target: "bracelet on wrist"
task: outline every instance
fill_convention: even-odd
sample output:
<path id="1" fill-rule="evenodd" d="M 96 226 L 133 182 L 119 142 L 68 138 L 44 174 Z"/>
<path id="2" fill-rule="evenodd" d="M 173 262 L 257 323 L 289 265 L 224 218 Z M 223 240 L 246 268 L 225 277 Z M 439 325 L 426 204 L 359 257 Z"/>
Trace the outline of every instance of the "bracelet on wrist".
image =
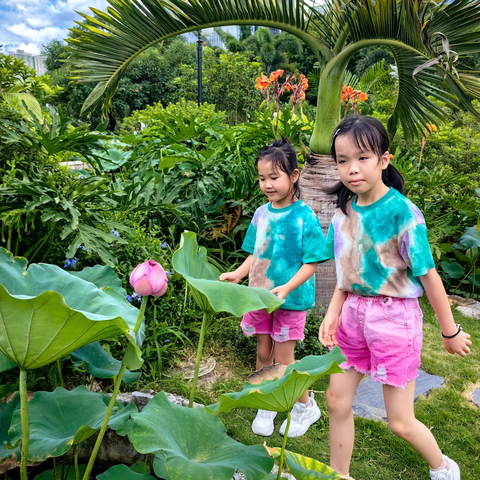
<path id="1" fill-rule="evenodd" d="M 447 339 L 451 339 L 457 336 L 462 330 L 462 328 L 460 324 L 457 324 L 455 325 L 458 330 L 457 331 L 454 335 L 448 336 L 444 335 L 442 331 L 442 337 Z"/>

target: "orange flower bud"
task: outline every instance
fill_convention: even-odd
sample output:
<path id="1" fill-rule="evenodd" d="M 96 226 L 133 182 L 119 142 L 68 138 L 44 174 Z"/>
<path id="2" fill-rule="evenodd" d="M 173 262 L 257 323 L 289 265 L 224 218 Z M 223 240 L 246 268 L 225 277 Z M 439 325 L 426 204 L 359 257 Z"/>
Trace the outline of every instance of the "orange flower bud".
<path id="1" fill-rule="evenodd" d="M 427 129 L 431 132 L 436 132 L 438 130 L 436 125 L 432 124 L 427 124 Z"/>

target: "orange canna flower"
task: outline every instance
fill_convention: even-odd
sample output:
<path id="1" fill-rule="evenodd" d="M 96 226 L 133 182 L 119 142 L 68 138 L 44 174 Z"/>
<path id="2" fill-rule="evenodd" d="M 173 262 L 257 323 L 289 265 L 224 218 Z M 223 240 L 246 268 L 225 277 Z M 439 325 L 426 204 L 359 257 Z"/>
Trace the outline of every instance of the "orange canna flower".
<path id="1" fill-rule="evenodd" d="M 274 82 L 278 80 L 279 77 L 283 76 L 284 70 L 279 69 L 279 70 L 276 71 L 271 73 L 270 76 L 270 82 Z"/>
<path id="2" fill-rule="evenodd" d="M 358 99 L 361 102 L 363 102 L 368 99 L 368 95 L 365 93 L 361 92 Z"/>
<path id="3" fill-rule="evenodd" d="M 255 86 L 258 90 L 263 90 L 269 86 L 270 84 L 268 77 L 266 77 L 262 72 L 261 78 L 259 77 L 256 78 L 256 82 L 257 82 Z"/>
<path id="4" fill-rule="evenodd" d="M 429 131 L 430 132 L 436 132 L 438 130 L 436 125 L 432 124 L 427 124 L 427 128 Z"/>

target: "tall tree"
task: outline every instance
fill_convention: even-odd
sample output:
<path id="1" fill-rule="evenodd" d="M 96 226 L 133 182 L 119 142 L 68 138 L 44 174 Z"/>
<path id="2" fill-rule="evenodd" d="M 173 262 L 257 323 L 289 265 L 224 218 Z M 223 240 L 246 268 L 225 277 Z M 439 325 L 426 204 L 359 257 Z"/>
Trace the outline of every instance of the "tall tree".
<path id="1" fill-rule="evenodd" d="M 463 68 L 458 59 L 480 51 L 480 0 L 461 0 L 434 2 L 427 0 L 352 0 L 348 2 L 326 1 L 317 12 L 301 0 L 182 0 L 108 0 L 111 6 L 104 12 L 92 9 L 101 20 L 85 14 L 84 28 L 79 37 L 70 43 L 73 52 L 74 78 L 98 82 L 83 106 L 87 111 L 103 101 L 103 111 L 107 114 L 113 96 L 127 65 L 147 47 L 172 36 L 213 26 L 232 24 L 261 26 L 279 28 L 298 37 L 306 43 L 317 57 L 321 68 L 315 126 L 310 143 L 312 152 L 302 173 L 302 182 L 307 200 L 318 214 L 323 228 L 327 226 L 334 209 L 322 193 L 322 187 L 336 180 L 336 169 L 332 158 L 328 155 L 331 136 L 341 117 L 341 91 L 347 65 L 356 52 L 375 45 L 388 47 L 395 59 L 398 75 L 398 86 L 395 107 L 388 121 L 388 129 L 393 134 L 400 124 L 407 138 L 421 137 L 427 124 L 446 121 L 447 113 L 433 100 L 439 100 L 453 107 L 462 106 L 478 116 L 471 104 L 471 97 L 480 98 L 480 82 L 476 74 Z M 330 294 L 324 283 L 334 280 L 334 271 L 322 272 L 316 296 L 321 301 L 327 301 Z M 326 297 L 321 297 L 321 290 L 326 291 Z"/>

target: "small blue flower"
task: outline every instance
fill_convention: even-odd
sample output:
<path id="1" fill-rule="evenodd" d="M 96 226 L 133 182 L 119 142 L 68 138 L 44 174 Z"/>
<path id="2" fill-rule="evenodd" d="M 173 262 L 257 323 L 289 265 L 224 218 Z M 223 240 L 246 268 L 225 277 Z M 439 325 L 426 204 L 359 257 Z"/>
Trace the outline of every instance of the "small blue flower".
<path id="1" fill-rule="evenodd" d="M 63 269 L 64 268 L 70 267 L 75 269 L 77 264 L 78 260 L 75 256 L 73 259 L 66 259 L 64 265 Z"/>
<path id="2" fill-rule="evenodd" d="M 302 342 L 300 345 L 300 348 L 304 348 L 304 344 Z"/>
<path id="3" fill-rule="evenodd" d="M 127 294 L 126 297 L 127 300 L 130 304 L 132 301 L 132 296 L 131 296 Z"/>
<path id="4" fill-rule="evenodd" d="M 79 179 L 83 179 L 84 177 L 83 173 L 82 175 L 81 173 L 79 176 Z"/>
<path id="5" fill-rule="evenodd" d="M 166 276 L 170 276 L 174 274 L 173 273 L 169 271 L 164 272 L 168 275 Z"/>
<path id="6" fill-rule="evenodd" d="M 166 343 L 166 344 L 170 343 L 170 340 L 166 339 L 164 343 Z"/>
<path id="7" fill-rule="evenodd" d="M 120 236 L 119 232 L 113 229 L 112 228 L 111 233 L 116 237 L 120 237 Z"/>
<path id="8" fill-rule="evenodd" d="M 77 248 L 84 251 L 86 251 L 86 247 L 82 245 Z"/>
<path id="9" fill-rule="evenodd" d="M 113 244 L 110 244 L 110 247 L 113 247 Z"/>
<path id="10" fill-rule="evenodd" d="M 70 259 L 66 259 L 65 262 L 64 266 L 63 268 L 65 269 L 70 266 L 71 262 L 71 260 Z"/>
<path id="11" fill-rule="evenodd" d="M 168 247 L 168 243 L 166 242 L 162 243 L 159 245 L 164 249 Z"/>
<path id="12" fill-rule="evenodd" d="M 141 296 L 135 292 L 132 294 L 132 298 L 137 298 Z"/>

